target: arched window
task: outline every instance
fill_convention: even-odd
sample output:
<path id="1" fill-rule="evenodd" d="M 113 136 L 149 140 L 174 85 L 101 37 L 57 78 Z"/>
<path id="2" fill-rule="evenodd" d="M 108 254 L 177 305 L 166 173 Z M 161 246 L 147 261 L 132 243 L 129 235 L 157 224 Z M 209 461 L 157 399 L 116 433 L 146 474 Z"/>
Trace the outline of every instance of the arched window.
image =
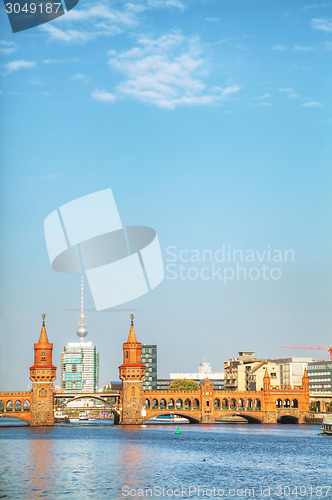
<path id="1" fill-rule="evenodd" d="M 132 386 L 131 391 L 131 395 L 134 396 L 135 396 L 135 386 Z"/>
<path id="2" fill-rule="evenodd" d="M 41 388 L 39 391 L 39 397 L 41 398 L 45 398 L 47 395 L 47 390 L 46 392 L 45 388 Z"/>
<path id="3" fill-rule="evenodd" d="M 129 355 L 128 351 L 126 351 L 126 359 L 128 359 Z"/>
<path id="4" fill-rule="evenodd" d="M 46 356 L 44 350 L 41 355 L 41 360 L 44 361 L 46 360 Z"/>

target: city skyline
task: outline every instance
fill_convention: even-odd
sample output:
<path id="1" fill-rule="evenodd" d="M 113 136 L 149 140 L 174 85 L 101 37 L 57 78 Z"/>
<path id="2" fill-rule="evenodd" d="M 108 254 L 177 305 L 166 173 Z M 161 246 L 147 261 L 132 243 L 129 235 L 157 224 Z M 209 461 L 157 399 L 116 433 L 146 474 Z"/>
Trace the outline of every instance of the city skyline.
<path id="1" fill-rule="evenodd" d="M 4 11 L 0 17 L 1 94 L 2 108 L 0 158 L 2 244 L 0 258 L 2 305 L 0 377 L 2 390 L 23 390 L 29 383 L 27 367 L 32 364 L 31 344 L 39 337 L 41 312 L 47 314 L 47 331 L 54 344 L 53 355 L 59 370 L 60 350 L 75 334 L 80 306 L 80 275 L 57 273 L 50 267 L 43 230 L 44 219 L 57 207 L 98 190 L 111 188 L 124 225 L 146 225 L 157 230 L 164 261 L 165 277 L 162 283 L 148 294 L 111 310 L 96 312 L 88 286 L 85 297 L 85 311 L 90 335 L 100 354 L 100 387 L 117 378 L 122 341 L 127 332 L 128 314 L 135 311 L 136 328 L 142 343 L 158 345 L 159 378 L 180 370 L 190 373 L 205 354 L 216 371 L 222 371 L 223 361 L 248 348 L 259 357 L 296 356 L 300 351 L 284 351 L 280 345 L 330 345 L 332 324 L 331 307 L 331 140 L 331 100 L 330 69 L 332 26 L 327 2 L 246 1 L 156 0 L 89 2 L 81 0 L 72 12 L 40 27 L 13 34 Z M 252 261 L 220 262 L 222 249 L 253 250 Z M 213 262 L 202 261 L 202 251 L 213 254 Z M 279 255 L 281 260 L 269 261 L 268 249 Z M 316 352 L 313 357 L 327 359 L 327 354 Z M 199 260 L 186 260 L 195 254 Z"/>

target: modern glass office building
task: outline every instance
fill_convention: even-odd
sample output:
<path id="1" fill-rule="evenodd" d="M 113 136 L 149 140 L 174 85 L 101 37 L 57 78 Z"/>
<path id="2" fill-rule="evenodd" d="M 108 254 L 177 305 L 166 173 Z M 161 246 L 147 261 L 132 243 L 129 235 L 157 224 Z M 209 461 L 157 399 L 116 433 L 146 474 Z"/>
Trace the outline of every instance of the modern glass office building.
<path id="1" fill-rule="evenodd" d="M 98 390 L 99 380 L 99 355 L 96 350 L 96 346 L 93 346 L 92 342 L 81 342 L 79 343 L 68 343 L 61 355 L 61 390 L 65 392 L 95 392 Z"/>
<path id="2" fill-rule="evenodd" d="M 147 345 L 143 344 L 141 354 L 141 358 L 142 362 L 146 367 L 146 376 L 143 381 L 143 390 L 157 390 L 157 345 Z"/>
<path id="3" fill-rule="evenodd" d="M 314 361 L 308 364 L 307 372 L 309 377 L 309 385 L 310 393 L 319 392 L 332 392 L 332 361 Z"/>

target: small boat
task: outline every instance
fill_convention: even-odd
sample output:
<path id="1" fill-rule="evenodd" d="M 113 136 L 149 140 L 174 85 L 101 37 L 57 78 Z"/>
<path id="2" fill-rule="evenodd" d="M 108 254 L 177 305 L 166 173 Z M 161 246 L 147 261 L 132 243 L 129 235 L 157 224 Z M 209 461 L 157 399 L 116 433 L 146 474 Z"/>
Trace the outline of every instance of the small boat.
<path id="1" fill-rule="evenodd" d="M 332 419 L 331 417 L 329 418 L 324 418 L 321 427 L 321 429 L 323 433 L 328 435 L 332 435 Z"/>
<path id="2" fill-rule="evenodd" d="M 69 419 L 68 415 L 64 414 L 62 414 L 62 412 L 58 410 L 54 414 L 54 422 L 57 423 L 70 423 L 70 419 Z"/>
<path id="3" fill-rule="evenodd" d="M 85 421 L 90 419 L 89 413 L 88 415 L 86 412 L 82 412 L 84 413 L 79 413 L 79 420 L 81 421 Z"/>
<path id="4" fill-rule="evenodd" d="M 157 422 L 160 423 L 178 423 L 182 422 L 183 423 L 187 423 L 188 421 L 188 419 L 177 415 L 159 415 L 161 416 L 156 416 L 149 419 L 151 421 Z"/>

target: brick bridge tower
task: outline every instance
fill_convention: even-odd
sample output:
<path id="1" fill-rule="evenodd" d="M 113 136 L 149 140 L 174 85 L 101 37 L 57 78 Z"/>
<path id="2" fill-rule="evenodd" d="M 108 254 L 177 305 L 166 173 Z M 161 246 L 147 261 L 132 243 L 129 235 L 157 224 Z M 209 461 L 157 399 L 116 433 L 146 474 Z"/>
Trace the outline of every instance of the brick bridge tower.
<path id="1" fill-rule="evenodd" d="M 142 410 L 143 408 L 143 380 L 145 377 L 146 369 L 145 365 L 141 363 L 141 356 L 142 344 L 137 341 L 137 339 L 133 323 L 135 315 L 131 314 L 131 325 L 127 342 L 123 344 L 123 363 L 119 368 L 119 377 L 122 381 L 122 393 L 121 397 L 122 407 L 122 414 L 120 422 L 121 424 L 138 425 L 143 424 Z"/>
<path id="2" fill-rule="evenodd" d="M 52 363 L 52 356 L 53 344 L 48 341 L 45 324 L 45 314 L 42 314 L 43 321 L 40 335 L 38 343 L 34 343 L 34 365 L 30 367 L 30 378 L 33 382 L 32 387 L 31 420 L 30 426 L 43 426 L 54 425 L 53 383 L 56 377 L 56 368 Z"/>

